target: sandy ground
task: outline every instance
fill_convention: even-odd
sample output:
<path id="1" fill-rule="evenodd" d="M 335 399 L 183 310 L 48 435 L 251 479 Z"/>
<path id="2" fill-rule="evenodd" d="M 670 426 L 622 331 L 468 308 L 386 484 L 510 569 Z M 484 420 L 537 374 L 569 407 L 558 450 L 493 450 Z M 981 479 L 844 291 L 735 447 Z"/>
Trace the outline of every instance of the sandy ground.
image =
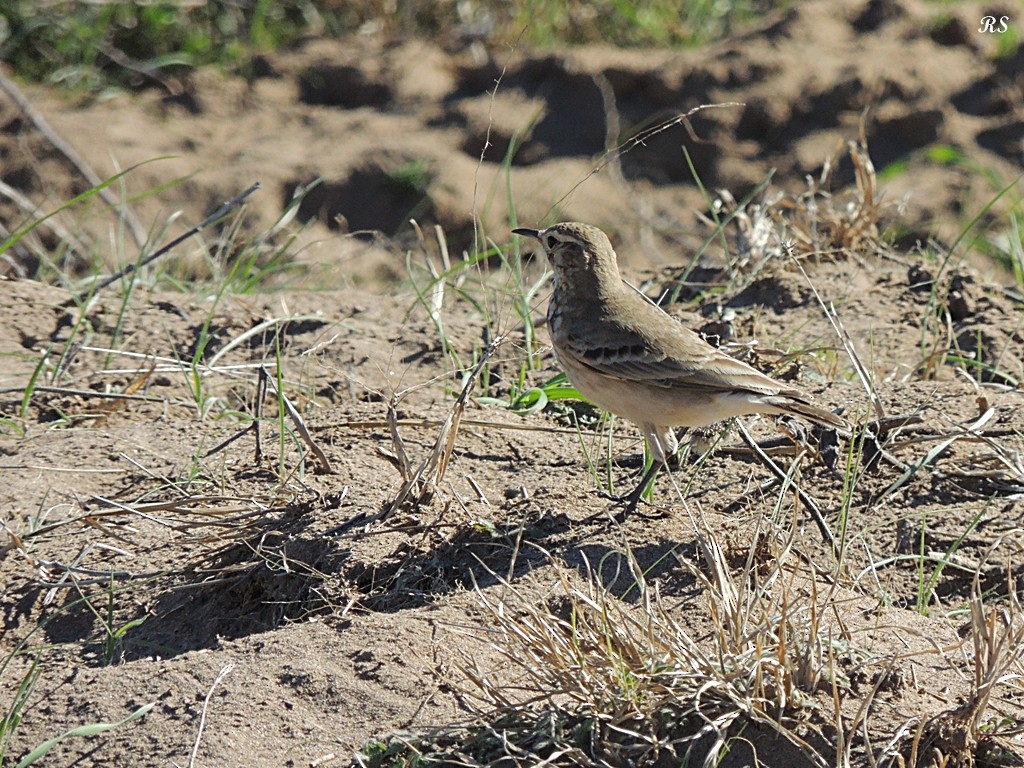
<path id="1" fill-rule="evenodd" d="M 99 249 L 114 263 L 137 257 L 130 232 L 97 200 L 55 219 L 73 241 L 48 228 L 8 253 L 0 298 L 0 409 L 2 637 L 0 641 L 0 711 L 6 711 L 36 657 L 40 673 L 7 757 L 81 724 L 116 721 L 151 703 L 146 716 L 99 736 L 64 741 L 42 765 L 187 765 L 196 747 L 196 765 L 347 765 L 364 742 L 399 730 L 470 722 L 475 708 L 464 667 L 475 663 L 500 681 L 520 674 L 491 645 L 499 637 L 482 601 L 507 600 L 510 611 L 562 603 L 559 568 L 581 573 L 586 562 L 619 595 L 629 550 L 682 625 L 708 640 L 708 601 L 687 563 L 700 561 L 697 531 L 711 532 L 738 573 L 753 548 L 766 565 L 782 558 L 802 600 L 823 610 L 822 634 L 842 634 L 843 718 L 871 693 L 870 743 L 852 749 L 853 765 L 866 765 L 906 725 L 951 712 L 970 698 L 976 658 L 964 612 L 975 582 L 1003 609 L 1010 579 L 1024 577 L 1024 401 L 1024 315 L 1019 287 L 972 242 L 1007 229 L 998 203 L 945 263 L 912 247 L 930 240 L 948 247 L 1024 162 L 1024 54 L 993 60 L 994 40 L 976 31 L 981 6 L 963 4 L 941 19 L 930 5 L 891 2 L 802 4 L 743 35 L 697 51 L 459 51 L 441 41 L 313 40 L 261 60 L 254 79 L 206 70 L 187 83 L 85 100 L 24 84 L 25 95 L 102 176 L 144 162 L 111 190 L 127 198 L 178 181 L 129 205 L 144 231 L 167 240 L 258 179 L 263 184 L 237 222 L 244 238 L 294 214 L 264 244 L 264 259 L 293 232 L 298 270 L 271 276 L 247 293 L 173 289 L 172 276 L 218 286 L 230 224 L 210 230 L 147 271 L 131 291 L 111 286 L 84 310 L 63 306 L 82 275 L 83 254 Z M 534 367 L 508 275 L 495 258 L 452 276 L 433 319 L 415 291 L 443 261 L 431 226 L 442 226 L 454 262 L 488 237 L 505 249 L 511 219 L 527 224 L 579 218 L 610 233 L 627 276 L 654 297 L 679 288 L 672 311 L 693 328 L 728 329 L 737 352 L 865 425 L 881 416 L 913 418 L 879 442 L 841 438 L 836 462 L 802 459 L 798 477 L 843 545 L 838 560 L 807 513 L 730 431 L 709 460 L 675 470 L 654 492 L 666 515 L 609 524 L 598 483 L 628 487 L 642 455 L 637 430 L 579 404 L 521 417 L 502 406 L 520 379 L 539 385 L 557 373 L 542 327 Z M 878 230 L 893 233 L 894 249 L 879 247 L 879 231 L 818 231 L 816 259 L 740 259 L 742 220 L 726 227 L 727 259 L 681 146 L 709 193 L 741 198 L 775 171 L 761 204 L 780 194 L 796 202 L 834 158 L 825 186 L 835 210 L 850 214 L 855 170 L 845 146 L 863 133 L 879 176 Z M 429 454 L 467 368 L 497 334 L 507 335 L 469 401 L 446 474 L 432 500 L 384 514 L 403 487 L 387 422 L 390 402 L 413 466 Z M 49 211 L 87 186 L 13 104 L 0 102 L 4 180 Z M 828 756 L 834 689 L 823 685 L 787 716 L 806 723 Z M 880 399 L 873 405 L 810 287 L 832 304 Z M 1012 678 L 1000 683 L 983 722 L 1020 722 L 1024 691 Z M 1001 734 L 972 750 L 979 764 L 1024 764 L 1021 737 Z M 745 735 L 765 765 L 814 764 L 756 727 Z M 310 427 L 308 443 L 256 373 L 263 365 Z M 632 138 L 698 106 L 710 104 L 684 124 Z M 44 253 L 53 285 L 23 279 Z M 13 231 L 26 214 L 7 199 L 1 220 Z M 539 321 L 550 288 L 540 283 L 528 310 Z M 771 421 L 747 420 L 760 440 L 779 438 Z M 543 276 L 543 260 L 523 258 L 527 284 Z M 723 764 L 749 763 L 750 751 L 737 745 Z M 23 397 L 42 356 L 48 356 L 30 398 Z M 424 248 L 407 222 L 412 215 L 427 233 Z M 772 207 L 799 222 L 800 205 Z M 293 207 L 294 191 L 322 179 Z M 252 416 L 261 416 L 259 456 Z"/>

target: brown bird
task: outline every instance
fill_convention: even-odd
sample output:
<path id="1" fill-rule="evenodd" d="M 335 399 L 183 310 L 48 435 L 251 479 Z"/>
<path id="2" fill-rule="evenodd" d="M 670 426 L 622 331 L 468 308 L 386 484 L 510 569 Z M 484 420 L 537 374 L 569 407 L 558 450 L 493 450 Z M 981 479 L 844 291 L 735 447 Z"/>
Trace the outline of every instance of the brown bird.
<path id="1" fill-rule="evenodd" d="M 633 511 L 652 476 L 679 448 L 672 427 L 702 427 L 744 414 L 794 415 L 831 427 L 847 427 L 845 419 L 810 403 L 802 392 L 779 382 L 711 346 L 621 279 L 614 250 L 603 231 L 584 223 L 566 222 L 544 229 L 516 228 L 512 232 L 539 240 L 554 270 L 554 287 L 547 313 L 549 331 L 556 358 L 579 393 L 600 407 L 640 425 L 654 462 L 634 491 L 618 499 Z"/>

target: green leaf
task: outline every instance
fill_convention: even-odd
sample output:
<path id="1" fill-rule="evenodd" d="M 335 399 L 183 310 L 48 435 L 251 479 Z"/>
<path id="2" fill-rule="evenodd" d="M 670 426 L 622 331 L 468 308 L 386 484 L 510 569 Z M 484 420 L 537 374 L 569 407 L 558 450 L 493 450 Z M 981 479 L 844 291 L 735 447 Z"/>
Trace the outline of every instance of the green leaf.
<path id="1" fill-rule="evenodd" d="M 98 723 L 80 726 L 72 729 L 61 735 L 43 742 L 16 764 L 15 768 L 26 768 L 44 756 L 57 745 L 67 739 L 75 737 L 86 737 L 96 735 L 116 728 L 129 722 L 140 718 L 149 712 L 154 707 L 156 702 L 152 702 L 141 707 L 123 719 L 113 723 Z"/>

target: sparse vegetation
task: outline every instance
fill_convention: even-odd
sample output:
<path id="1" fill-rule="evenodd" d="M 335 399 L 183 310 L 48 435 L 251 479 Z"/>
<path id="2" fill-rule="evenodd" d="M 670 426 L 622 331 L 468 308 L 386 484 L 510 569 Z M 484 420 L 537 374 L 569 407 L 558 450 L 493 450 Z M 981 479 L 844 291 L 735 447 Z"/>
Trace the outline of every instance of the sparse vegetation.
<path id="1" fill-rule="evenodd" d="M 177 227 L 177 213 L 148 222 L 138 243 L 127 222 L 136 205 L 179 184 L 128 194 L 141 165 L 43 208 L 12 204 L 24 217 L 5 231 L 0 258 L 23 279 L 5 281 L 0 310 L 10 336 L 0 403 L 0 450 L 6 487 L 0 511 L 4 633 L 0 638 L 0 767 L 158 759 L 180 764 L 340 764 L 363 738 L 356 766 L 836 766 L 842 768 L 1012 766 L 1024 761 L 1024 630 L 1019 583 L 1024 571 L 1024 409 L 1020 408 L 1024 276 L 1017 182 L 1001 181 L 949 244 L 898 245 L 902 211 L 886 199 L 879 179 L 909 172 L 899 161 L 876 175 L 865 137 L 844 144 L 798 191 L 768 171 L 737 195 L 711 188 L 694 151 L 679 152 L 708 216 L 683 250 L 680 219 L 621 165 L 660 133 L 610 134 L 582 166 L 555 154 L 559 194 L 536 201 L 538 110 L 513 102 L 524 123 L 473 195 L 472 227 L 456 235 L 428 216 L 404 238 L 320 229 L 309 239 L 296 221 L 307 185 L 281 181 L 280 218 L 263 226 L 244 207 L 147 265 Z M 648 461 L 635 431 L 585 404 L 555 366 L 542 327 L 550 273 L 493 221 L 518 225 L 525 202 L 555 218 L 579 208 L 571 193 L 600 171 L 612 176 L 640 223 L 615 232 L 617 242 L 680 254 L 667 268 L 642 272 L 641 290 L 736 355 L 843 408 L 854 429 L 832 434 L 747 419 L 743 427 L 702 434 L 650 488 L 641 516 L 613 524 L 596 490 L 613 491 Z M 32 29 L 48 58 L 20 73 L 93 89 L 176 77 L 205 61 L 233 68 L 309 29 L 442 33 L 465 41 L 482 22 L 546 45 L 603 36 L 624 44 L 686 43 L 724 32 L 749 6 L 694 5 L 699 23 L 658 2 L 643 10 L 612 2 L 571 10 L 553 3 L 400 3 L 384 18 L 375 4 L 57 4 L 43 21 L 32 4 L 11 2 L 5 55 L 17 66 Z M 433 201 L 444 167 L 425 155 L 380 166 L 383 183 Z M 332 258 L 344 273 L 393 269 L 390 293 L 321 282 Z M 971 262 L 988 251 L 1009 267 L 1009 288 L 979 276 Z M 505 84 L 489 67 L 459 77 L 485 79 L 488 121 Z M 930 160 L 964 171 L 967 149 L 934 144 Z M 89 237 L 72 216 L 89 207 L 111 237 Z M 617 69 L 616 76 L 642 94 L 651 82 Z M 618 82 L 601 84 L 610 116 Z"/>
<path id="2" fill-rule="evenodd" d="M 342 3 L 327 0 L 294 0 L 239 3 L 222 0 L 200 3 L 66 0 L 41 4 L 31 0 L 6 0 L 0 7 L 0 57 L 24 77 L 52 81 L 78 90 L 98 91 L 111 85 L 132 87 L 156 85 L 173 93 L 181 92 L 181 76 L 207 63 L 252 72 L 254 54 L 287 46 L 310 34 L 344 35 L 373 30 L 392 36 L 450 36 L 452 44 L 463 38 L 512 42 L 517 40 L 548 47 L 564 43 L 601 42 L 628 46 L 694 45 L 715 39 L 760 16 L 774 5 L 752 0 L 679 4 L 662 0 L 640 7 L 614 0 L 605 0 L 578 7 L 547 0 L 519 0 L 513 3 L 479 0 L 472 2 L 399 0 L 389 12 L 383 12 L 380 3 L 366 0 Z"/>

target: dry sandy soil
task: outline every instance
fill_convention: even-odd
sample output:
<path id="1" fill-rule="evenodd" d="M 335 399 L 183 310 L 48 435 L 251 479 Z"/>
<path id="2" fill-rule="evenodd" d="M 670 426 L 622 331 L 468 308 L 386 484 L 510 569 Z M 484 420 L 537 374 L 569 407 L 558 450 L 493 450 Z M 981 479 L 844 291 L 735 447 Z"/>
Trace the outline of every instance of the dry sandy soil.
<path id="1" fill-rule="evenodd" d="M 321 177 L 269 244 L 294 231 L 297 271 L 274 276 L 247 293 L 200 288 L 228 224 L 188 242 L 127 289 L 112 285 L 84 308 L 64 305 L 88 251 L 131 262 L 138 251 L 110 211 L 94 203 L 57 220 L 74 241 L 46 227 L 7 256 L 0 300 L 1 615 L 0 712 L 6 712 L 35 658 L 40 672 L 7 755 L 11 759 L 76 725 L 117 721 L 150 703 L 147 715 L 101 735 L 62 742 L 42 765 L 190 765 L 221 765 L 346 766 L 363 743 L 398 731 L 470 722 L 479 704 L 464 667 L 475 664 L 499 683 L 524 676 L 496 650 L 506 643 L 485 600 L 516 616 L 567 604 L 559 573 L 582 575 L 586 562 L 629 610 L 641 611 L 627 549 L 678 623 L 706 645 L 714 633 L 700 541 L 716 540 L 733 572 L 777 577 L 833 666 L 830 676 L 793 699 L 781 718 L 834 765 L 838 705 L 845 728 L 867 713 L 849 753 L 854 766 L 909 753 L 913 728 L 925 724 L 925 764 L 940 751 L 969 763 L 1023 765 L 1021 659 L 976 714 L 978 650 L 966 608 L 975 582 L 985 593 L 993 635 L 1022 631 L 1007 594 L 1024 575 L 1024 311 L 1019 287 L 965 238 L 945 262 L 946 248 L 1024 162 L 1024 53 L 993 60 L 994 39 L 976 31 L 983 12 L 1024 24 L 1020 9 L 961 5 L 941 19 L 932 5 L 874 1 L 803 4 L 744 34 L 699 51 L 495 50 L 449 41 L 314 40 L 257 61 L 250 78 L 216 72 L 82 102 L 39 86 L 22 85 L 26 97 L 102 176 L 147 160 L 116 189 L 146 230 L 167 240 L 258 179 L 264 184 L 238 222 L 243 234 L 273 227 L 300 188 Z M 858 428 L 819 460 L 800 459 L 797 478 L 843 546 L 837 558 L 790 487 L 785 492 L 731 430 L 708 460 L 659 479 L 654 498 L 665 513 L 611 523 L 597 485 L 628 486 L 642 454 L 636 429 L 569 405 L 522 417 L 505 408 L 531 348 L 514 303 L 510 273 L 494 258 L 452 275 L 433 320 L 414 291 L 442 261 L 429 224 L 443 226 L 454 262 L 488 236 L 508 251 L 510 211 L 525 225 L 572 218 L 603 226 L 616 242 L 624 272 L 654 298 L 675 291 L 681 320 L 731 341 L 736 352 L 866 425 L 882 416 L 913 418 L 874 441 Z M 49 210 L 88 186 L 12 102 L 0 101 L 2 180 Z M 506 334 L 467 406 L 447 471 L 432 499 L 386 512 L 403 487 L 386 418 L 396 392 L 395 416 L 413 467 L 429 454 L 465 371 L 493 336 Z M 741 225 L 766 222 L 754 205 L 715 238 L 683 146 L 704 186 L 741 198 L 776 169 L 766 196 L 786 194 L 769 209 L 785 217 L 807 276 Z M 722 764 L 814 765 L 763 725 L 749 725 Z M 866 204 L 845 149 L 863 131 L 876 168 L 889 168 Z M 831 302 L 879 397 L 874 405 L 810 286 Z M 263 364 L 309 425 L 308 443 L 256 375 Z M 1021 196 L 1018 186 L 970 231 L 990 239 L 1008 227 L 1001 203 Z M 556 375 L 543 329 L 528 386 Z M 55 260 L 53 286 L 19 277 L 37 267 L 42 253 Z M 630 141 L 638 132 L 708 103 L 691 121 Z M 758 440 L 779 438 L 772 421 L 746 420 Z M 829 157 L 836 160 L 819 195 L 805 195 Z M 7 199 L 2 220 L 13 230 L 26 214 Z M 543 317 L 547 284 L 528 299 L 533 318 Z M 525 259 L 526 283 L 542 276 L 541 259 Z M 894 234 L 895 248 L 881 247 L 875 223 Z M 406 222 L 411 215 L 425 226 L 425 248 Z M 263 456 L 257 456 L 252 416 L 260 415 Z M 788 472 L 795 452 L 782 447 L 775 458 Z M 200 281 L 175 293 L 169 275 Z M 995 736 L 961 726 L 973 715 Z M 811 200 L 833 217 L 805 212 Z"/>

